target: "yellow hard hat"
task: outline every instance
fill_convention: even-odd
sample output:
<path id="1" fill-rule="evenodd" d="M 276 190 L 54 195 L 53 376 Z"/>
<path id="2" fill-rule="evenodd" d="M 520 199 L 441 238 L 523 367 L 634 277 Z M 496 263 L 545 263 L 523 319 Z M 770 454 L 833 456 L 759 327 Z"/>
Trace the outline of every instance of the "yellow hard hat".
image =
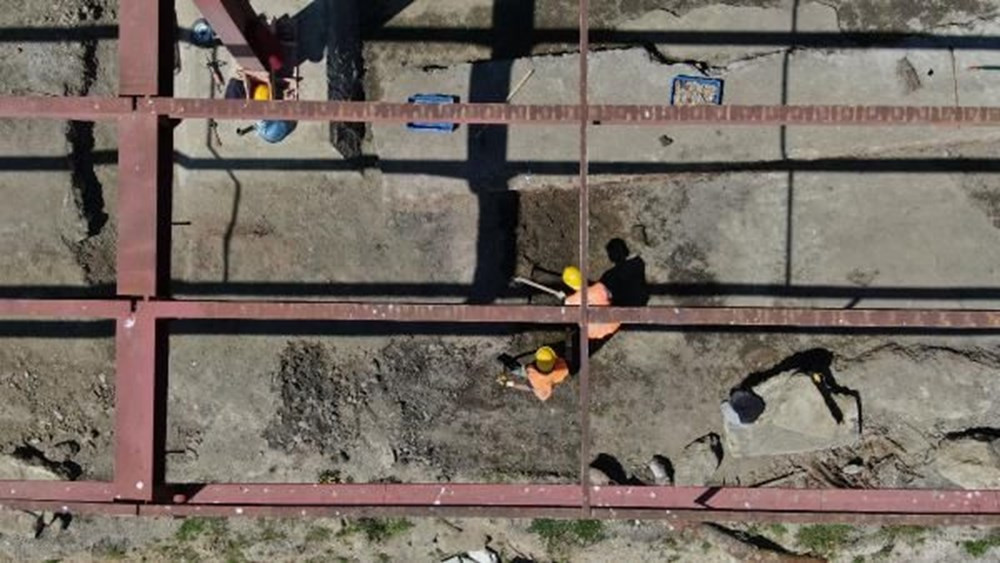
<path id="1" fill-rule="evenodd" d="M 258 101 L 265 101 L 270 100 L 270 89 L 267 85 L 263 84 L 259 84 L 254 87 L 253 92 L 253 100 Z"/>
<path id="2" fill-rule="evenodd" d="M 543 346 L 536 351 L 535 358 L 535 364 L 539 370 L 546 373 L 552 370 L 557 360 L 557 354 L 551 347 Z"/>
<path id="3" fill-rule="evenodd" d="M 578 292 L 583 286 L 583 280 L 581 271 L 576 266 L 568 266 L 563 270 L 562 277 L 563 282 L 569 287 Z"/>

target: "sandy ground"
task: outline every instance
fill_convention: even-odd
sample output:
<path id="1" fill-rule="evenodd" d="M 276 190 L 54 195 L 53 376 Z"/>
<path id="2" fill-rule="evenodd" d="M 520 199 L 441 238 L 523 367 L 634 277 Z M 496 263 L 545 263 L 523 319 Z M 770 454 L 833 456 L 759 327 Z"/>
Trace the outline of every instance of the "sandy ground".
<path id="1" fill-rule="evenodd" d="M 450 138 L 417 137 L 385 128 L 370 128 L 364 147 L 375 163 L 363 171 L 333 152 L 323 124 L 305 124 L 277 148 L 234 133 L 242 123 L 219 123 L 222 146 L 210 146 L 206 121 L 187 121 L 177 128 L 172 293 L 182 296 L 524 302 L 527 296 L 507 283 L 513 274 L 543 276 L 573 261 L 577 245 L 576 194 L 563 176 L 488 168 L 405 170 L 406 159 L 563 160 L 575 132 L 511 130 L 508 135 L 461 128 Z M 353 333 L 331 323 L 175 323 L 171 325 L 168 479 L 179 481 L 576 481 L 580 443 L 578 384 L 572 379 L 545 404 L 498 388 L 496 355 L 565 341 L 564 328 L 366 326 Z M 998 146 L 990 131 L 871 133 L 793 131 L 787 142 L 793 158 L 856 157 L 923 162 L 922 172 L 833 170 L 720 172 L 715 168 L 633 177 L 620 172 L 594 172 L 589 259 L 595 273 L 644 274 L 653 304 L 996 307 L 1000 185 L 993 173 L 957 174 L 932 168 L 937 158 L 990 159 Z M 806 349 L 829 351 L 833 377 L 863 398 L 865 423 L 859 444 L 812 454 L 742 459 L 724 455 L 719 469 L 698 475 L 699 482 L 749 485 L 781 478 L 784 485 L 954 487 L 934 459 L 940 445 L 974 428 L 999 428 L 998 342 L 991 335 L 678 332 L 626 328 L 593 356 L 591 452 L 613 456 L 631 479 L 652 480 L 646 464 L 655 455 L 682 461 L 689 443 L 722 429 L 718 406 L 733 385 Z M 116 178 L 114 125 L 2 120 L 0 156 L 0 291 L 5 296 L 93 296 L 113 294 Z M 83 479 L 110 479 L 114 373 L 110 327 L 89 324 L 4 322 L 0 327 L 0 454 L 54 464 Z M 966 103 L 989 103 L 993 77 L 965 75 L 952 87 L 947 51 L 801 49 L 792 53 L 792 100 L 863 95 L 873 102 L 950 103 L 956 90 Z M 376 561 L 379 553 L 419 560 L 508 539 L 507 553 L 565 558 L 520 522 L 480 521 L 450 525 L 428 520 L 382 544 L 335 536 L 342 523 L 320 521 L 311 543 L 309 523 L 234 522 L 225 532 L 250 559 L 323 556 Z M 559 83 L 572 84 L 575 59 L 570 44 L 408 44 L 373 39 L 365 45 L 367 98 L 393 100 L 424 84 L 460 84 L 489 68 L 467 62 L 545 54 L 506 71 L 513 83 L 526 63 L 546 70 L 521 94 L 529 101 L 561 96 Z M 781 47 L 670 46 L 653 39 L 629 50 L 600 46 L 593 76 L 620 77 L 636 100 L 659 91 L 658 73 L 699 66 L 727 76 L 733 100 L 777 104 L 781 94 L 773 80 L 786 57 Z M 129 555 L 183 559 L 173 548 L 215 558 L 208 531 L 182 541 L 175 521 L 76 520 L 65 532 L 29 542 L 23 516 L 4 514 L 12 523 L 0 546 L 11 559 Z M 84 38 L 80 42 L 20 42 L 0 54 L 4 94 L 107 95 L 116 90 L 115 41 Z M 867 3 L 847 0 L 803 5 L 799 30 L 926 31 L 945 34 L 995 34 L 1000 24 L 992 1 Z M 658 163 L 781 159 L 780 132 L 655 131 L 594 128 L 596 165 L 624 159 Z M 791 2 L 592 1 L 594 29 L 729 29 L 745 20 L 770 31 L 790 30 Z M 663 527 L 620 523 L 596 547 L 569 551 L 572 560 L 600 560 L 615 552 L 636 560 L 743 558 L 707 531 L 705 542 L 664 535 Z M 880 531 L 850 531 L 867 540 L 839 553 L 845 561 L 895 545 L 886 555 L 898 560 L 939 560 L 972 555 L 963 545 L 981 531 L 928 532 L 912 544 Z M 115 3 L 64 1 L 44 6 L 23 2 L 4 12 L 0 26 L 113 25 Z M 387 27 L 489 27 L 494 21 L 492 2 L 417 1 L 386 22 Z M 203 51 L 182 42 L 177 94 L 203 97 L 212 91 Z M 526 16 L 541 31 L 575 26 L 574 1 L 546 1 Z M 811 78 L 809 69 L 826 66 L 837 77 L 867 68 L 876 78 L 859 91 Z M 324 65 L 304 63 L 304 98 L 324 99 Z M 605 246 L 618 238 L 635 254 L 628 268 L 614 268 Z M 185 28 L 197 15 L 189 2 L 178 2 L 178 22 Z M 791 541 L 772 529 L 774 540 L 802 553 L 818 550 Z M 957 67 L 973 63 L 978 52 L 957 51 Z M 283 7 L 292 15 L 313 7 L 302 0 Z M 616 89 L 599 87 L 595 96 L 616 96 Z M 370 21 L 395 3 L 381 2 Z"/>

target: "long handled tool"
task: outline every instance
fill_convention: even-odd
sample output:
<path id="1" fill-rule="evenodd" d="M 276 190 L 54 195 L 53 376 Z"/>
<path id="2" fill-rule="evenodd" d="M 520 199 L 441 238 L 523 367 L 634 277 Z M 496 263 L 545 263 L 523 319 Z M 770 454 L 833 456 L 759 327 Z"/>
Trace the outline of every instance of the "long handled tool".
<path id="1" fill-rule="evenodd" d="M 566 299 L 566 294 L 563 292 L 538 283 L 526 278 L 520 277 L 515 277 L 514 282 L 529 286 L 554 296 L 561 300 L 561 301 Z"/>

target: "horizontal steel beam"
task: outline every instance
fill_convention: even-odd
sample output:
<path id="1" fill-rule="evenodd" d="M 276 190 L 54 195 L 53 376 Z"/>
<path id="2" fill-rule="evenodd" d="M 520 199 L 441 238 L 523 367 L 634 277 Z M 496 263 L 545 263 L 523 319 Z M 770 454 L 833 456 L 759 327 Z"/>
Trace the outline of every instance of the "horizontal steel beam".
<path id="1" fill-rule="evenodd" d="M 578 324 L 579 308 L 559 306 L 437 304 L 404 304 L 377 302 L 298 302 L 219 300 L 154 300 L 143 302 L 144 313 L 158 319 L 294 320 L 446 323 Z M 683 327 L 877 328 L 972 330 L 1000 330 L 1000 310 L 922 309 L 868 309 L 650 306 L 633 308 L 613 307 L 596 307 L 588 309 L 590 322 L 621 322 L 626 324 Z M 0 299 L 0 317 L 18 317 L 112 319 L 126 318 L 132 312 L 131 300 L 88 300 Z"/>
<path id="2" fill-rule="evenodd" d="M 658 518 L 679 521 L 751 521 L 889 523 L 956 525 L 1000 523 L 1000 490 L 815 489 L 755 488 L 724 487 L 598 486 L 589 487 L 592 510 L 584 511 L 581 487 L 575 484 L 528 485 L 504 484 L 255 484 L 168 485 L 164 489 L 171 501 L 135 504 L 132 510 L 144 515 L 295 516 L 423 515 L 532 517 Z M 71 511 L 130 513 L 125 502 L 110 502 L 109 484 L 53 482 L 0 482 L 0 504 L 19 507 L 26 502 L 59 505 L 49 497 L 57 494 L 66 503 L 75 503 Z M 34 494 L 7 495 L 8 488 Z"/>
<path id="3" fill-rule="evenodd" d="M 80 119 L 108 119 L 136 111 L 151 113 L 174 118 L 257 119 L 281 119 L 301 121 L 375 122 L 405 123 L 417 121 L 492 124 L 554 124 L 579 125 L 582 115 L 580 106 L 568 104 L 536 105 L 516 105 L 489 103 L 463 103 L 443 105 L 425 105 L 383 102 L 319 101 L 259 101 L 164 98 L 139 98 L 134 109 L 132 99 L 82 98 L 0 97 L 0 117 Z M 878 126 L 1000 126 L 1000 107 L 910 106 L 856 106 L 834 105 L 806 106 L 727 105 L 719 106 L 617 105 L 588 105 L 589 122 L 604 125 L 783 125 Z"/>

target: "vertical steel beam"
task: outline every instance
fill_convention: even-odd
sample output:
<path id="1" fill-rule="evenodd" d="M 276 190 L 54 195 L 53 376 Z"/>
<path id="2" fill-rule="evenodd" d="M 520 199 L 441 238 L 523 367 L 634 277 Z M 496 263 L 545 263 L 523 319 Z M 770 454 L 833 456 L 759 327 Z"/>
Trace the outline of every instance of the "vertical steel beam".
<path id="1" fill-rule="evenodd" d="M 583 489 L 582 500 L 583 516 L 589 516 L 591 510 L 589 469 L 591 453 L 590 406 L 589 318 L 588 290 L 589 286 L 589 202 L 588 179 L 589 156 L 588 151 L 589 102 L 588 88 L 589 20 L 589 0 L 579 0 L 579 103 L 580 111 L 579 134 L 580 152 L 579 175 L 579 261 L 584 285 L 581 292 L 579 343 L 580 419 L 581 436 L 580 453 L 580 481 Z"/>
<path id="2" fill-rule="evenodd" d="M 116 498 L 141 501 L 152 501 L 159 478 L 160 453 L 156 433 L 158 409 L 163 407 L 157 402 L 157 346 L 156 319 L 142 303 L 132 315 L 117 321 L 116 334 L 115 437 L 114 489 Z"/>
<path id="3" fill-rule="evenodd" d="M 160 119 L 155 115 L 135 113 L 119 118 L 119 179 L 118 202 L 117 281 L 117 293 L 121 296 L 149 297 L 157 294 L 157 239 L 159 222 L 158 209 L 158 199 L 160 173 L 159 154 Z"/>
<path id="4" fill-rule="evenodd" d="M 159 94 L 160 54 L 160 36 L 161 14 L 159 8 L 160 1 L 155 0 L 121 0 L 119 7 L 119 96 L 151 96 Z"/>
<path id="5" fill-rule="evenodd" d="M 248 0 L 194 0 L 195 4 L 212 27 L 216 35 L 228 49 L 238 65 L 248 70 L 260 72 L 271 70 L 278 70 L 281 66 L 280 42 L 260 19 Z"/>

